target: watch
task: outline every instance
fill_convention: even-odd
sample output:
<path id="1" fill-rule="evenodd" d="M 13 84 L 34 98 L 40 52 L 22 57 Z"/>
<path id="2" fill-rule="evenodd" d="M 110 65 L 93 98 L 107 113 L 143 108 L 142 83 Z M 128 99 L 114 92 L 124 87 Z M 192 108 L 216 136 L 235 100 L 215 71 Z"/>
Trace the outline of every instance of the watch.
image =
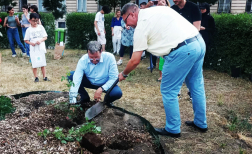
<path id="1" fill-rule="evenodd" d="M 122 76 L 125 78 L 129 76 L 127 75 L 125 75 L 122 70 Z"/>
<path id="2" fill-rule="evenodd" d="M 103 92 L 107 92 L 102 88 L 104 87 L 101 87 L 102 91 Z"/>

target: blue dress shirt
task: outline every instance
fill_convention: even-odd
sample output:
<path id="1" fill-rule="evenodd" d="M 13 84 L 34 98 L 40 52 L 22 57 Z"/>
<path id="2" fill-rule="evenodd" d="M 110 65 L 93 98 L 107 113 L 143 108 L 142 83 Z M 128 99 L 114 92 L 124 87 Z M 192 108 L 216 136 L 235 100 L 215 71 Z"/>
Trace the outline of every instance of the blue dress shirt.
<path id="1" fill-rule="evenodd" d="M 73 76 L 73 80 L 74 86 L 71 86 L 69 96 L 72 97 L 77 97 L 79 88 L 82 81 L 83 75 L 85 74 L 87 78 L 93 85 L 100 86 L 105 90 L 107 91 L 112 85 L 116 80 L 118 77 L 118 70 L 116 62 L 114 55 L 108 52 L 102 52 L 101 54 L 100 61 L 96 65 L 91 62 L 89 58 L 88 54 L 83 55 L 79 61 L 76 68 L 75 72 Z"/>
<path id="2" fill-rule="evenodd" d="M 113 17 L 111 23 L 111 27 L 117 26 L 121 26 L 121 23 L 122 17 L 119 18 L 119 20 L 117 20 L 117 17 Z"/>

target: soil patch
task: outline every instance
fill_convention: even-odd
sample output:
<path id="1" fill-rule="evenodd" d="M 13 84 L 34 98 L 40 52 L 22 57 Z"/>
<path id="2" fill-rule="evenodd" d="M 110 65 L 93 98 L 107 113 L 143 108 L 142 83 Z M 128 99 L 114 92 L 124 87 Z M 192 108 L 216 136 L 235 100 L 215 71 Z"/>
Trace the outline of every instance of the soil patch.
<path id="1" fill-rule="evenodd" d="M 44 138 L 37 135 L 38 132 L 41 132 L 47 129 L 52 133 L 57 127 L 64 128 L 62 133 L 67 133 L 69 129 L 73 127 L 78 128 L 82 124 L 86 122 L 84 114 L 87 109 L 92 106 L 96 102 L 89 102 L 82 106 L 82 109 L 77 109 L 75 117 L 71 120 L 66 119 L 68 107 L 64 102 L 68 102 L 68 93 L 56 93 L 50 92 L 43 94 L 34 94 L 23 98 L 17 99 L 11 97 L 13 105 L 16 109 L 14 113 L 6 116 L 6 120 L 0 121 L 0 153 L 92 153 L 112 153 L 129 153 L 133 154 L 146 153 L 161 153 L 148 131 L 146 127 L 139 118 L 128 114 L 116 109 L 111 108 L 107 108 L 99 115 L 93 119 L 95 125 L 101 127 L 101 134 L 86 134 L 83 138 L 81 142 L 68 142 L 64 144 L 53 136 L 53 134 L 50 134 Z M 90 145 L 87 147 L 84 145 Z"/>

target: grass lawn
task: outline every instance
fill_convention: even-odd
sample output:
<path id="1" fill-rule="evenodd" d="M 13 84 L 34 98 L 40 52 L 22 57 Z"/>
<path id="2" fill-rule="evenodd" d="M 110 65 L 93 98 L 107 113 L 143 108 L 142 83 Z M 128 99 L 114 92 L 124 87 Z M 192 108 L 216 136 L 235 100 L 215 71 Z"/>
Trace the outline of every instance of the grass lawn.
<path id="1" fill-rule="evenodd" d="M 189 127 L 185 126 L 184 122 L 188 120 L 193 120 L 193 112 L 192 105 L 187 94 L 187 89 L 184 84 L 182 88 L 182 99 L 179 100 L 181 117 L 181 138 L 176 139 L 160 136 L 163 142 L 163 145 L 166 151 L 172 153 L 252 153 L 252 131 L 251 127 L 252 121 L 252 82 L 240 78 L 236 79 L 231 77 L 227 74 L 218 72 L 211 70 L 204 70 L 205 86 L 207 101 L 207 116 L 209 131 L 206 133 L 201 133 Z M 27 59 L 18 54 L 17 58 L 12 58 L 10 49 L 7 49 L 2 52 L 2 62 L 0 65 L 0 95 L 5 95 L 16 94 L 30 91 L 51 90 L 61 91 L 67 89 L 66 81 L 61 82 L 61 76 L 65 76 L 68 71 L 74 70 L 80 57 L 87 52 L 83 50 L 65 50 L 64 58 L 60 60 L 53 60 L 53 51 L 49 49 L 46 55 L 47 59 L 47 76 L 52 82 L 46 82 L 42 81 L 42 74 L 40 69 L 38 72 L 40 83 L 34 83 L 34 78 L 31 65 Z M 160 82 L 156 81 L 159 76 L 159 71 L 155 68 L 152 74 L 146 69 L 149 64 L 149 58 L 143 60 L 137 68 L 127 80 L 118 84 L 123 92 L 123 97 L 115 102 L 114 104 L 127 110 L 138 114 L 144 117 L 151 122 L 154 127 L 164 127 L 165 123 L 165 114 L 160 91 Z M 130 57 L 126 54 L 122 65 L 118 67 L 120 73 L 124 68 Z M 88 90 L 92 100 L 94 90 Z M 18 48 L 17 53 L 22 52 Z M 116 56 L 117 61 L 120 58 Z"/>

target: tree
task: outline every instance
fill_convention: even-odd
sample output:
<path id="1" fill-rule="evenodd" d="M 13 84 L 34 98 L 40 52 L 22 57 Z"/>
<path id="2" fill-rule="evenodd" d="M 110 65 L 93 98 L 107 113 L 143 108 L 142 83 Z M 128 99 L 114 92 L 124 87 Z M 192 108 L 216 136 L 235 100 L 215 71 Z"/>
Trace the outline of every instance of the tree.
<path id="1" fill-rule="evenodd" d="M 102 6 L 107 5 L 112 9 L 113 7 L 114 13 L 116 8 L 116 7 L 120 6 L 121 7 L 125 4 L 131 1 L 129 0 L 95 0 L 98 4 Z"/>
<path id="2" fill-rule="evenodd" d="M 211 5 L 217 4 L 215 3 L 219 0 L 191 0 L 189 1 L 193 2 L 197 4 L 199 2 L 200 3 L 204 3 L 205 2 L 209 4 L 213 4 Z"/>
<path id="3" fill-rule="evenodd" d="M 10 5 L 14 7 L 17 5 L 17 2 L 12 2 L 15 0 L 0 0 L 0 6 L 8 6 Z M 7 7 L 5 7 L 5 10 L 3 11 L 7 11 Z M 0 8 L 0 10 L 1 10 L 1 9 Z"/>
<path id="4" fill-rule="evenodd" d="M 43 6 L 47 11 L 51 11 L 56 20 L 59 18 L 62 18 L 65 13 L 66 15 L 67 10 L 66 12 L 66 5 L 65 5 L 62 3 L 66 0 L 44 0 L 43 2 Z"/>

